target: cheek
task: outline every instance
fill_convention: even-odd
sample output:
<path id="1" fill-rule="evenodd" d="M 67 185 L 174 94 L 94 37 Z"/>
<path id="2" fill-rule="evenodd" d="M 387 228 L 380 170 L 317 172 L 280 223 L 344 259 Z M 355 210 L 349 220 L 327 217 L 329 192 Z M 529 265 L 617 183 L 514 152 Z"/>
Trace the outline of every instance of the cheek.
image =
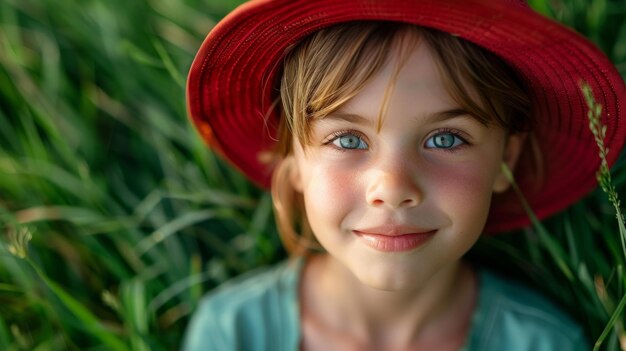
<path id="1" fill-rule="evenodd" d="M 303 193 L 307 215 L 312 226 L 315 226 L 319 222 L 324 222 L 326 218 L 338 222 L 349 211 L 354 207 L 358 198 L 358 193 L 355 187 L 355 179 L 354 172 L 332 165 L 319 164 L 314 167 L 309 167 L 304 177 L 303 188 Z"/>
<path id="2" fill-rule="evenodd" d="M 462 165 L 455 165 L 445 168 L 439 168 L 430 180 L 436 185 L 432 187 L 437 193 L 433 195 L 439 207 L 443 209 L 451 218 L 454 224 L 470 232 L 482 232 L 490 207 L 494 177 L 494 166 L 483 163 L 475 162 Z"/>
<path id="3" fill-rule="evenodd" d="M 455 198 L 459 201 L 465 202 L 487 197 L 491 197 L 493 181 L 493 176 L 492 172 L 487 171 L 488 167 L 480 167 L 483 165 L 471 165 L 467 166 L 454 166 L 449 169 L 442 169 L 433 176 L 434 181 L 442 184 L 436 188 L 452 193 L 450 197 Z"/>

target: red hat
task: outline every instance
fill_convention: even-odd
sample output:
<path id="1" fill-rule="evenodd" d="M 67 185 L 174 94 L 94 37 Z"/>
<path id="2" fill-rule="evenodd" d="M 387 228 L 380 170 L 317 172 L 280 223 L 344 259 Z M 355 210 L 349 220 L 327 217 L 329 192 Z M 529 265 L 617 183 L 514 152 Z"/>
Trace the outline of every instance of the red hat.
<path id="1" fill-rule="evenodd" d="M 610 150 L 607 157 L 610 166 L 617 159 L 626 139 L 626 87 L 623 80 L 607 57 L 585 38 L 566 27 L 534 12 L 523 1 L 509 0 L 253 0 L 239 7 L 222 20 L 209 34 L 203 43 L 190 69 L 187 86 L 187 99 L 190 116 L 205 141 L 257 184 L 269 188 L 272 169 L 258 157 L 274 145 L 278 117 L 277 113 L 267 115 L 276 97 L 275 85 L 285 49 L 315 31 L 338 23 L 360 20 L 399 21 L 437 29 L 468 40 L 498 55 L 519 72 L 529 90 L 536 122 L 533 132 L 538 141 L 544 165 L 542 182 L 536 182 L 536 169 L 522 160 L 515 172 L 516 179 L 526 198 L 538 217 L 543 218 L 563 209 L 592 190 L 597 184 L 595 174 L 600 165 L 597 147 L 588 126 L 587 105 L 580 89 L 581 80 L 590 84 L 597 103 L 603 106 L 602 123 L 607 126 L 605 143 Z M 513 191 L 495 197 L 485 232 L 500 232 L 527 226 L 530 221 Z"/>

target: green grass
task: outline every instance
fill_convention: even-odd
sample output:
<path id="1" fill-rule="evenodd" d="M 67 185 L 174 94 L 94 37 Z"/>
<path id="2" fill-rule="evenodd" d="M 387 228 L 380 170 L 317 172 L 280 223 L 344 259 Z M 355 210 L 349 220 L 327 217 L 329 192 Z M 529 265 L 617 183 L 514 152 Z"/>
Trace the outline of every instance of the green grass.
<path id="1" fill-rule="evenodd" d="M 187 121 L 184 100 L 184 79 L 196 49 L 214 23 L 240 1 L 186 1 L 142 0 L 130 1 L 6 0 L 0 2 L 0 350 L 176 350 L 189 317 L 203 293 L 238 273 L 284 258 L 274 224 L 270 198 L 206 149 Z M 541 228 L 483 239 L 472 255 L 487 264 L 494 262 L 561 301 L 562 306 L 583 323 L 590 340 L 595 341 L 607 330 L 600 350 L 619 350 L 619 337 L 625 338 L 623 305 L 626 292 L 625 262 L 614 208 L 600 188 L 568 210 L 544 222 Z M 579 30 L 598 44 L 626 76 L 626 0 L 534 1 L 533 7 Z M 617 194 L 626 194 L 626 160 L 623 156 L 611 172 Z"/>

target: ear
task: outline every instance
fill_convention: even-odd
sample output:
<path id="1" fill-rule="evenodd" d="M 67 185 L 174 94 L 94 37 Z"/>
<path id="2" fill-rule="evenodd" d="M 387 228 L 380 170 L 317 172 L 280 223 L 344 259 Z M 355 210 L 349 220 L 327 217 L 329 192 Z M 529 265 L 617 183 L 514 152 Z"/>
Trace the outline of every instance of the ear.
<path id="1" fill-rule="evenodd" d="M 527 133 L 516 133 L 514 134 L 510 134 L 507 138 L 503 154 L 502 163 L 506 164 L 510 171 L 514 171 L 526 139 Z M 507 177 L 500 170 L 499 173 L 496 177 L 494 182 L 493 189 L 494 193 L 501 193 L 507 190 L 511 184 Z"/>

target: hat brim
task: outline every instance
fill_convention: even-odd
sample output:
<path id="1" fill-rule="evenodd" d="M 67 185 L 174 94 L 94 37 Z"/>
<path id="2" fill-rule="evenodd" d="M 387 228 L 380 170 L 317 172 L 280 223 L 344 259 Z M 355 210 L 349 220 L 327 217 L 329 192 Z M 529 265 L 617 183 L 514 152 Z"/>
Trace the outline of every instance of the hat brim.
<path id="1" fill-rule="evenodd" d="M 204 140 L 259 186 L 269 187 L 272 171 L 271 166 L 261 161 L 259 155 L 275 143 L 278 117 L 271 107 L 276 97 L 275 84 L 285 50 L 312 32 L 342 22 L 370 20 L 399 21 L 442 30 L 472 42 L 498 55 L 520 73 L 530 91 L 536 125 L 533 133 L 538 142 L 543 162 L 541 180 L 528 155 L 524 155 L 515 175 L 521 189 L 538 218 L 542 219 L 563 209 L 591 191 L 597 184 L 595 174 L 601 163 L 593 136 L 588 127 L 587 107 L 580 89 L 580 81 L 588 82 L 594 93 L 596 101 L 603 106 L 602 123 L 607 126 L 605 142 L 611 150 L 607 156 L 609 164 L 614 164 L 626 139 L 626 108 L 621 105 L 626 101 L 626 88 L 623 80 L 607 57 L 585 38 L 568 28 L 536 13 L 523 4 L 514 1 L 448 0 L 352 0 L 348 1 L 330 0 L 255 0 L 242 5 L 221 21 L 205 39 L 190 69 L 187 86 L 187 100 L 190 117 Z M 512 191 L 494 197 L 491 211 L 485 230 L 490 233 L 512 230 L 528 225 L 530 220 Z"/>

